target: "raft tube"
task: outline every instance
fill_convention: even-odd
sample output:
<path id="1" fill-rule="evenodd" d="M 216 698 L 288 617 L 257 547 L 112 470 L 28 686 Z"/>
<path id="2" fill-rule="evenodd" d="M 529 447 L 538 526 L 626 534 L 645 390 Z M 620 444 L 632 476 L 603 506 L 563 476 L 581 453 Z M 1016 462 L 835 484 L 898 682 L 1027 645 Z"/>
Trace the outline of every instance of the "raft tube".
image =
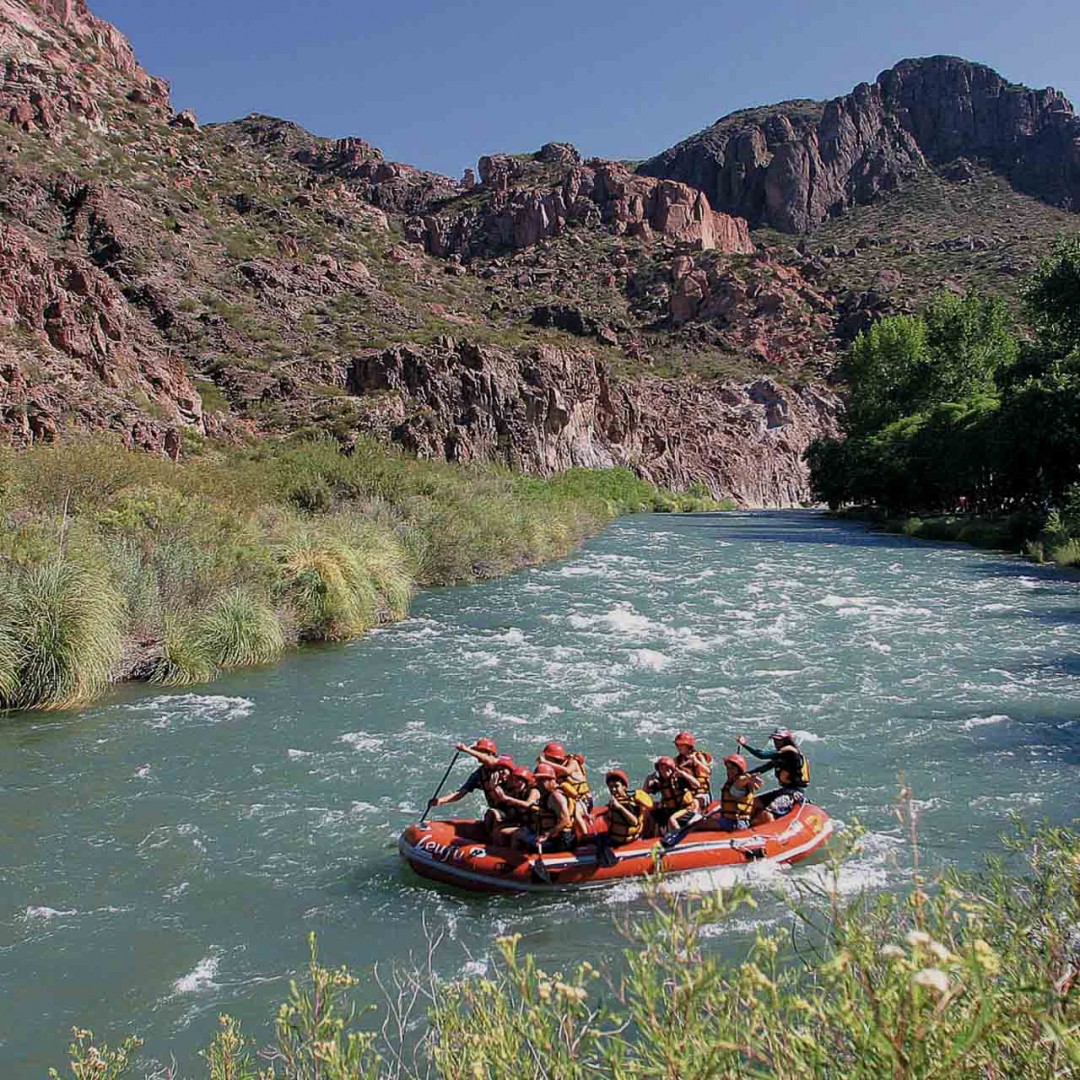
<path id="1" fill-rule="evenodd" d="M 758 861 L 786 864 L 800 862 L 822 847 L 833 833 L 833 823 L 824 809 L 805 803 L 794 812 L 761 827 L 731 833 L 699 827 L 688 833 L 676 846 L 666 850 L 656 838 L 639 840 L 612 849 L 616 862 L 608 867 L 598 862 L 595 842 L 586 837 L 572 852 L 537 855 L 484 844 L 482 825 L 475 821 L 434 821 L 409 826 L 398 840 L 403 859 L 422 877 L 477 892 L 543 892 L 601 887 L 618 881 L 662 873 L 667 875 L 726 866 L 739 866 Z M 606 807 L 594 814 L 595 832 L 606 833 Z"/>

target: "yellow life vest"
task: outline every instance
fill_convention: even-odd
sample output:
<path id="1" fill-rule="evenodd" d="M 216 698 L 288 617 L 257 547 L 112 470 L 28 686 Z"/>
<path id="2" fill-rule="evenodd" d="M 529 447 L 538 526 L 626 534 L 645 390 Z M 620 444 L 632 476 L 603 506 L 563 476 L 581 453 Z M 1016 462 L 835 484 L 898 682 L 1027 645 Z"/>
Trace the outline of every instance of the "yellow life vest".
<path id="1" fill-rule="evenodd" d="M 587 798 L 591 792 L 586 770 L 584 764 L 577 762 L 582 774 L 582 779 L 576 780 L 568 776 L 563 778 L 558 787 L 568 798 L 575 801 Z"/>
<path id="2" fill-rule="evenodd" d="M 745 790 L 744 795 L 738 796 L 734 793 L 731 780 L 725 782 L 721 790 L 721 801 L 720 816 L 726 820 L 748 819 L 752 816 L 755 795 L 752 789 Z"/>
<path id="3" fill-rule="evenodd" d="M 653 808 L 654 802 L 649 794 L 640 789 L 627 793 L 627 797 L 617 800 L 637 817 L 637 824 L 632 826 L 620 815 L 612 811 L 609 804 L 608 817 L 608 836 L 612 845 L 620 845 L 628 843 L 639 838 L 644 830 L 647 812 Z M 612 803 L 616 801 L 613 796 Z"/>
<path id="4" fill-rule="evenodd" d="M 804 788 L 810 784 L 810 766 L 806 756 L 798 747 L 790 746 L 790 753 L 782 753 L 782 757 L 777 764 L 776 773 L 778 781 L 781 769 L 790 775 L 789 786 Z M 799 764 L 796 770 L 785 768 L 783 764 L 785 759 L 789 761 L 793 760 L 797 754 Z M 783 750 L 789 750 L 786 746 Z"/>

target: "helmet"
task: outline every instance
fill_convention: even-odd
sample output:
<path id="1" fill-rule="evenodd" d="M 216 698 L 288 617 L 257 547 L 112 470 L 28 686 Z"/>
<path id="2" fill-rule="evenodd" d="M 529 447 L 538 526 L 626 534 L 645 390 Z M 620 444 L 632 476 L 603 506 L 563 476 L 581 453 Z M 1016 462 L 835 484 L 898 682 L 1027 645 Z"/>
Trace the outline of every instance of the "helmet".
<path id="1" fill-rule="evenodd" d="M 567 751 L 561 743 L 555 741 L 547 743 L 543 750 L 543 756 L 554 759 L 563 760 L 568 757 Z"/>
<path id="2" fill-rule="evenodd" d="M 739 754 L 733 754 L 724 758 L 724 765 L 732 764 L 738 767 L 741 771 L 745 772 L 747 765 L 746 758 Z"/>
<path id="3" fill-rule="evenodd" d="M 492 739 L 485 737 L 480 737 L 474 744 L 473 749 L 486 753 L 493 754 L 497 754 L 497 745 Z"/>
<path id="4" fill-rule="evenodd" d="M 499 756 L 494 764 L 495 768 L 510 770 L 515 769 L 515 763 L 512 757 L 505 755 Z"/>
<path id="5" fill-rule="evenodd" d="M 541 763 L 536 769 L 534 775 L 537 780 L 546 779 L 557 779 L 557 774 L 551 766 L 545 763 Z"/>
<path id="6" fill-rule="evenodd" d="M 608 772 L 605 778 L 605 782 L 609 783 L 613 780 L 620 780 L 624 785 L 629 786 L 629 778 L 627 773 L 619 768 Z"/>
<path id="7" fill-rule="evenodd" d="M 510 773 L 512 777 L 525 783 L 531 785 L 535 782 L 535 778 L 532 772 L 524 766 L 515 766 Z"/>
<path id="8" fill-rule="evenodd" d="M 669 756 L 664 756 L 657 759 L 654 764 L 657 769 L 663 768 L 670 769 L 676 769 L 676 763 L 674 759 Z"/>
<path id="9" fill-rule="evenodd" d="M 697 744 L 695 738 L 690 732 L 684 730 L 678 733 L 673 741 L 677 747 L 684 744 L 693 747 Z"/>
<path id="10" fill-rule="evenodd" d="M 793 741 L 794 739 L 793 733 L 789 729 L 778 727 L 770 734 L 770 739 L 781 741 Z"/>

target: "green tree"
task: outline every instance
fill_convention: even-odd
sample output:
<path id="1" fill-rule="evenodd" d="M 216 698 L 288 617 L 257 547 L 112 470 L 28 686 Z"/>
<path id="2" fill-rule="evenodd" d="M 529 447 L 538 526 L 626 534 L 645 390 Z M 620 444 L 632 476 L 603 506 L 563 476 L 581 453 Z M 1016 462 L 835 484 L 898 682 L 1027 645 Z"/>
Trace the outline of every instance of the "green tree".
<path id="1" fill-rule="evenodd" d="M 998 297 L 982 297 L 972 291 L 963 297 L 943 291 L 931 301 L 924 315 L 927 329 L 928 364 L 915 375 L 921 378 L 921 387 L 912 392 L 923 408 L 992 393 L 996 385 L 996 379 L 1013 366 L 1017 360 L 1018 345 L 1012 326 L 1012 318 L 1004 302 Z"/>
<path id="2" fill-rule="evenodd" d="M 901 417 L 917 410 L 915 390 L 919 382 L 918 372 L 925 370 L 928 358 L 927 324 L 919 317 L 903 315 L 881 319 L 856 338 L 841 369 L 850 387 L 850 397 L 845 422 L 846 431 L 851 435 L 868 434 Z"/>
<path id="3" fill-rule="evenodd" d="M 1044 345 L 1062 355 L 1080 349 L 1080 237 L 1059 239 L 1048 256 L 1043 259 L 1031 279 L 1024 293 L 1025 310 L 1029 321 Z"/>

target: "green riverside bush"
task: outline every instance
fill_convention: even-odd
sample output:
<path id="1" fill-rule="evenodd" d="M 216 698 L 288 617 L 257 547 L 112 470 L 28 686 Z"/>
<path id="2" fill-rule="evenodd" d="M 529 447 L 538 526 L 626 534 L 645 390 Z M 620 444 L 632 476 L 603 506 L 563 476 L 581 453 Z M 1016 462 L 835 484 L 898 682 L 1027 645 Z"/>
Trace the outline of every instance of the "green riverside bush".
<path id="1" fill-rule="evenodd" d="M 620 513 L 715 508 L 700 488 L 684 496 L 663 492 L 627 470 L 574 469 L 548 480 L 528 477 L 497 467 L 419 461 L 364 439 L 347 455 L 331 439 L 233 448 L 206 446 L 180 465 L 100 439 L 0 454 L 0 709 L 65 707 L 89 702 L 117 678 L 137 676 L 170 686 L 205 681 L 221 670 L 270 662 L 295 642 L 352 639 L 381 623 L 403 617 L 417 587 L 481 580 L 564 555 Z"/>

